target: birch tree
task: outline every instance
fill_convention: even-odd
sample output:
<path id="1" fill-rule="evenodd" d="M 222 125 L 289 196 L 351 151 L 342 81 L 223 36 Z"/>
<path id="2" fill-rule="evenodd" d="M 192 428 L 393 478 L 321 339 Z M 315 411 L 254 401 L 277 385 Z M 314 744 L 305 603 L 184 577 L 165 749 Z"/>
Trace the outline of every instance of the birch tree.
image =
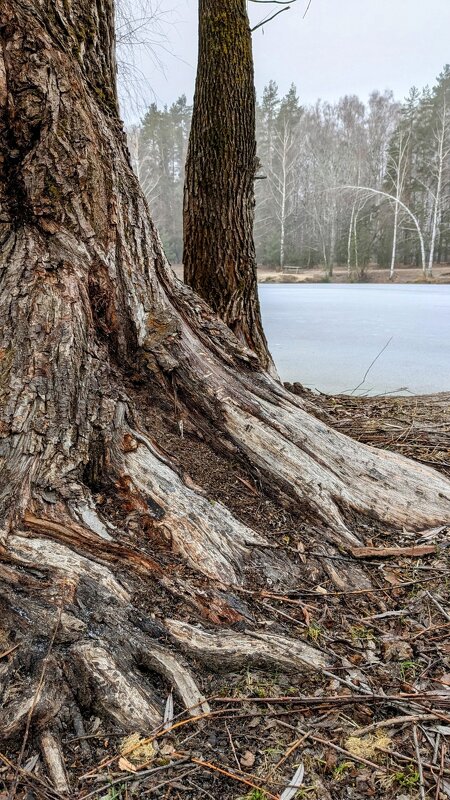
<path id="1" fill-rule="evenodd" d="M 286 96 L 281 102 L 280 107 L 271 136 L 271 145 L 269 161 L 267 166 L 269 187 L 272 195 L 274 211 L 279 224 L 279 265 L 282 270 L 285 263 L 285 254 L 287 227 L 294 211 L 298 182 L 297 167 L 299 154 L 301 146 L 299 124 L 301 113 L 295 88 L 294 84 Z"/>
<path id="2" fill-rule="evenodd" d="M 410 131 L 401 128 L 398 133 L 392 145 L 387 164 L 387 173 L 388 185 L 392 187 L 391 192 L 393 199 L 394 214 L 393 221 L 393 236 L 390 269 L 389 276 L 391 280 L 394 278 L 397 253 L 397 242 L 399 229 L 400 215 L 402 207 L 402 197 L 405 185 L 408 163 L 409 153 Z"/>
<path id="3" fill-rule="evenodd" d="M 446 170 L 448 166 L 450 153 L 450 142 L 449 131 L 450 121 L 446 98 L 444 97 L 443 105 L 438 114 L 438 122 L 434 132 L 434 137 L 436 145 L 436 154 L 434 175 L 435 181 L 435 189 L 432 193 L 433 203 L 433 208 L 431 232 L 428 267 L 428 276 L 432 275 L 434 261 L 436 242 L 441 223 L 443 207 L 444 179 Z"/>

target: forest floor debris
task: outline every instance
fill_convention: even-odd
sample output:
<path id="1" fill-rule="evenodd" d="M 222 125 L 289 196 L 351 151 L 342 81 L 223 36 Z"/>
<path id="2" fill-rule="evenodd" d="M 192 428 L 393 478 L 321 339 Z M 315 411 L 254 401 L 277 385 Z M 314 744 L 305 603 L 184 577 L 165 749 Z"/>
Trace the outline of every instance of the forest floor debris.
<path id="1" fill-rule="evenodd" d="M 152 731 L 137 730 L 134 739 L 95 718 L 85 719 L 83 735 L 68 728 L 59 732 L 73 799 L 124 800 L 148 797 L 171 799 L 264 800 L 292 797 L 314 800 L 362 800 L 367 797 L 391 800 L 445 800 L 450 797 L 450 529 L 444 526 L 416 535 L 403 531 L 390 558 L 377 559 L 377 552 L 393 545 L 391 533 L 374 527 L 365 533 L 372 545 L 361 559 L 372 580 L 372 589 L 337 591 L 324 565 L 344 563 L 350 555 L 338 551 L 330 555 L 318 545 L 317 533 L 263 496 L 255 476 L 248 476 L 240 465 L 225 474 L 219 455 L 206 454 L 205 443 L 181 440 L 175 426 L 160 429 L 160 443 L 169 451 L 176 451 L 182 467 L 215 500 L 225 499 L 243 519 L 256 521 L 275 546 L 296 550 L 305 572 L 297 590 L 287 592 L 275 584 L 272 591 L 259 585 L 255 574 L 254 590 L 235 590 L 236 617 L 230 628 L 292 637 L 321 651 L 331 667 L 314 670 L 248 665 L 232 667 L 218 664 L 196 672 L 204 677 L 200 687 L 212 710 L 192 717 L 175 696 L 171 723 Z M 294 389 L 325 421 L 359 440 L 398 451 L 450 474 L 450 396 L 371 398 L 313 396 L 297 385 Z M 57 800 L 64 796 L 49 784 L 38 739 L 26 741 L 22 763 L 17 764 L 13 752 L 0 753 L 0 800 Z M 192 586 L 191 605 L 184 609 L 185 620 L 205 622 L 207 591 L 198 576 L 189 576 L 185 584 Z M 156 606 L 170 616 L 175 601 L 161 590 L 161 598 L 142 596 L 141 608 L 151 615 Z M 1 647 L 0 660 L 8 661 L 15 647 Z M 186 595 L 180 599 L 176 615 L 182 620 Z M 162 678 L 166 698 L 173 688 Z"/>

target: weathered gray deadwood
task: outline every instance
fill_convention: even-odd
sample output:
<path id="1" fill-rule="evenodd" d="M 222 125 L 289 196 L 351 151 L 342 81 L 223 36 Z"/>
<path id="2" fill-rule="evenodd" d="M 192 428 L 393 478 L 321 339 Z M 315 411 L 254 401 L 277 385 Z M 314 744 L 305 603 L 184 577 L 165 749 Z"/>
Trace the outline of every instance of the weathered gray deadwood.
<path id="1" fill-rule="evenodd" d="M 221 646 L 238 661 L 252 658 L 313 669 L 324 667 L 323 655 L 303 643 L 274 635 L 258 638 L 235 588 L 248 586 L 252 568 L 258 564 L 257 581 L 297 587 L 303 573 L 295 553 L 281 550 L 266 530 L 254 530 L 223 504 L 211 501 L 183 470 L 174 446 L 166 453 L 148 416 L 153 397 L 164 398 L 181 429 L 194 431 L 209 448 L 260 476 L 262 496 L 277 498 L 320 532 L 322 549 L 364 544 L 364 529 L 357 520 L 377 520 L 395 530 L 429 528 L 450 520 L 450 483 L 436 472 L 397 456 L 353 442 L 308 414 L 307 404 L 260 371 L 257 359 L 169 269 L 130 164 L 116 102 L 112 3 L 107 0 L 0 0 L 0 191 L 1 195 L 0 388 L 1 641 L 19 646 L 0 665 L 1 716 L 0 737 L 4 740 L 21 735 L 30 719 L 30 736 L 37 735 L 56 786 L 65 785 L 58 725 L 96 714 L 125 731 L 148 730 L 161 722 L 164 698 L 154 672 L 175 688 L 185 707 L 206 709 L 190 655 L 210 659 L 220 642 L 210 627 L 219 620 L 225 628 Z M 171 600 L 184 623 L 191 615 L 206 626 L 200 631 L 167 621 L 160 599 Z M 366 580 L 361 567 L 327 571 L 336 584 L 359 585 Z M 245 618 L 245 629 L 238 636 L 229 625 Z M 157 544 L 164 539 L 167 548 L 160 558 Z"/>

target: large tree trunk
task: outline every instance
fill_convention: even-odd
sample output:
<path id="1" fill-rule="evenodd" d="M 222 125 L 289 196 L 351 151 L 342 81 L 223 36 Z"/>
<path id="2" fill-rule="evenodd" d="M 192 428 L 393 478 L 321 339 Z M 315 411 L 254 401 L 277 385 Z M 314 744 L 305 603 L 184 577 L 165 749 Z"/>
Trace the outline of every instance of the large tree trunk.
<path id="1" fill-rule="evenodd" d="M 257 169 L 255 118 L 255 97 L 251 34 L 244 0 L 199 0 L 199 51 L 195 94 L 187 160 L 184 199 L 184 279 L 226 323 L 240 340 L 257 353 L 264 368 L 273 368 L 261 322 L 257 289 L 256 256 L 253 238 L 254 204 L 254 182 Z"/>
<path id="2" fill-rule="evenodd" d="M 367 519 L 398 529 L 416 530 L 449 521 L 450 485 L 440 474 L 394 455 L 356 443 L 308 414 L 307 404 L 260 371 L 258 361 L 169 268 L 130 163 L 116 101 L 112 3 L 107 0 L 0 0 L 1 201 L 0 388 L 1 642 L 14 652 L 0 663 L 1 697 L 0 739 L 38 735 L 55 785 L 65 787 L 58 742 L 60 721 L 77 726 L 93 712 L 125 731 L 146 730 L 161 720 L 163 698 L 155 672 L 163 674 L 192 714 L 207 707 L 193 675 L 192 654 L 210 659 L 218 649 L 223 663 L 249 658 L 302 668 L 324 669 L 324 655 L 303 642 L 275 635 L 256 635 L 236 588 L 259 585 L 287 589 L 302 582 L 302 560 L 269 529 L 267 507 L 281 519 L 287 513 L 333 554 L 336 545 L 349 551 L 364 540 Z M 315 559 L 315 579 L 353 586 L 367 581 L 362 569 L 351 566 L 340 574 Z M 224 484 L 232 469 L 240 480 L 246 504 Z M 220 640 L 203 628 L 219 624 L 225 629 Z M 229 626 L 240 620 L 239 636 Z M 166 619 L 169 599 L 174 619 Z M 203 623 L 193 629 L 186 620 Z"/>

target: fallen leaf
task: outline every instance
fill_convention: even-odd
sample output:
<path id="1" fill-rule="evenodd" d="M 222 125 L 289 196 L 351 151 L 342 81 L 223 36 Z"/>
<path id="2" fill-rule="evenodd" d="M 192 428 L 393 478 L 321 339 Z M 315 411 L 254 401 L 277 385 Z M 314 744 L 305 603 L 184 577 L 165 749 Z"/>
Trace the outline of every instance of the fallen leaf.
<path id="1" fill-rule="evenodd" d="M 119 770 L 127 772 L 136 772 L 138 768 L 125 758 L 121 757 L 118 762 L 118 766 Z"/>
<path id="2" fill-rule="evenodd" d="M 174 715 L 173 694 L 174 693 L 170 692 L 167 699 L 165 707 L 163 722 L 163 726 L 164 730 L 167 730 L 172 726 Z"/>
<path id="3" fill-rule="evenodd" d="M 413 657 L 413 651 L 410 644 L 400 639 L 393 639 L 382 642 L 382 648 L 385 661 L 410 661 Z"/>
<path id="4" fill-rule="evenodd" d="M 253 766 L 255 762 L 255 755 L 250 751 L 248 749 L 240 759 L 240 763 L 242 767 L 249 768 L 253 767 Z"/>
<path id="5" fill-rule="evenodd" d="M 280 796 L 280 800 L 291 800 L 296 796 L 298 788 L 300 787 L 303 781 L 304 775 L 304 765 L 300 763 L 300 765 L 289 784 Z"/>
<path id="6" fill-rule="evenodd" d="M 159 753 L 163 756 L 168 756 L 174 754 L 176 751 L 174 746 L 170 743 L 166 743 L 161 747 Z"/>

